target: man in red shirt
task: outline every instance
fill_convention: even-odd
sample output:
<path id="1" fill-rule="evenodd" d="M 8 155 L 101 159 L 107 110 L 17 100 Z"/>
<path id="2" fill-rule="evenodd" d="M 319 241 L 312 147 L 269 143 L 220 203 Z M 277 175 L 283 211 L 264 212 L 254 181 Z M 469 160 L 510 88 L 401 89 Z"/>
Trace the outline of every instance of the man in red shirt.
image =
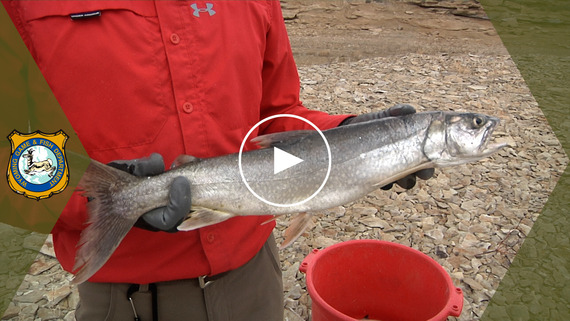
<path id="1" fill-rule="evenodd" d="M 237 152 L 243 138 L 251 127 L 262 119 L 275 114 L 295 114 L 308 119 L 322 129 L 333 128 L 341 123 L 412 112 L 408 107 L 399 107 L 387 112 L 362 116 L 336 115 L 306 109 L 299 100 L 299 80 L 278 0 L 257 1 L 3 1 L 4 5 L 90 157 L 101 162 L 142 158 L 157 152 L 163 157 L 113 163 L 126 170 L 140 168 L 140 164 L 158 165 L 158 170 L 142 170 L 141 175 L 155 174 L 181 154 L 204 158 Z M 121 320 L 138 315 L 152 315 L 156 318 L 178 320 L 281 320 L 283 311 L 279 261 L 272 235 L 273 224 L 262 224 L 268 217 L 253 216 L 236 218 L 191 232 L 167 233 L 133 228 L 103 267 L 79 288 L 82 303 L 77 311 L 77 320 Z M 65 271 L 73 271 L 76 246 L 87 217 L 84 197 L 73 195 L 52 232 L 57 256 Z M 251 136 L 295 129 L 312 129 L 290 118 L 277 118 L 263 124 Z M 153 217 L 177 223 L 190 205 L 186 203 L 175 209 L 162 209 Z M 151 215 L 144 215 L 155 229 L 161 229 Z M 178 187 L 187 192 L 189 183 L 181 180 Z"/>

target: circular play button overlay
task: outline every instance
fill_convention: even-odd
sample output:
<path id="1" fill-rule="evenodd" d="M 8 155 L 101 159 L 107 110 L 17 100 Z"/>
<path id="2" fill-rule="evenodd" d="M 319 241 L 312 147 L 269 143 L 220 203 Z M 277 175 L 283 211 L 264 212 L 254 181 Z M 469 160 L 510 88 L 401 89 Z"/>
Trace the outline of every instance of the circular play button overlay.
<path id="1" fill-rule="evenodd" d="M 240 147 L 238 161 L 239 169 L 242 180 L 250 192 L 256 197 L 267 204 L 278 207 L 287 207 L 300 205 L 308 201 L 317 195 L 325 185 L 329 177 L 332 163 L 330 146 L 325 136 L 319 128 L 310 121 L 300 116 L 288 114 L 278 114 L 263 119 L 250 129 L 244 138 Z M 310 125 L 314 130 L 291 131 L 259 136 L 253 140 L 265 148 L 249 152 L 243 152 L 245 144 L 250 141 L 250 136 L 253 131 L 265 122 L 281 117 L 292 118 Z"/>

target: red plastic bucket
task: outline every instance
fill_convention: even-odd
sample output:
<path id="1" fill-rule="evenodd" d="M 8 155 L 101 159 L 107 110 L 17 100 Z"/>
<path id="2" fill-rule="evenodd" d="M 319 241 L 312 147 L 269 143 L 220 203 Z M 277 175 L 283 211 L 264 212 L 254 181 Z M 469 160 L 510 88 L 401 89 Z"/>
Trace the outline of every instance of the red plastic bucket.
<path id="1" fill-rule="evenodd" d="M 448 316 L 459 316 L 463 306 L 463 295 L 461 289 L 454 286 L 447 272 L 432 258 L 410 247 L 390 242 L 374 240 L 355 240 L 336 244 L 322 250 L 314 250 L 305 258 L 300 267 L 301 272 L 306 273 L 306 283 L 312 302 L 312 321 L 349 321 L 365 319 L 388 321 L 423 320 L 446 320 Z"/>

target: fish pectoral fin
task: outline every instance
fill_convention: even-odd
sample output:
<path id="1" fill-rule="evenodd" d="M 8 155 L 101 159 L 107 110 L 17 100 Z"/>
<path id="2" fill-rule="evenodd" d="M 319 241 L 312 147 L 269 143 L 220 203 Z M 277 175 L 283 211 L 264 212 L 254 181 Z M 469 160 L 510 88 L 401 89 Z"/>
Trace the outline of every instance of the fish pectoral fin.
<path id="1" fill-rule="evenodd" d="M 396 175 L 394 175 L 384 179 L 377 183 L 373 185 L 377 187 L 382 187 L 388 184 L 396 182 L 398 180 L 423 169 L 432 168 L 437 166 L 432 162 L 428 162 L 399 173 Z"/>
<path id="2" fill-rule="evenodd" d="M 237 215 L 221 211 L 205 208 L 193 208 L 193 212 L 190 213 L 187 219 L 180 224 L 177 228 L 180 231 L 189 231 L 208 226 L 219 223 L 236 216 Z"/>
<path id="3" fill-rule="evenodd" d="M 291 219 L 291 224 L 287 228 L 284 233 L 285 240 L 283 242 L 280 247 L 280 249 L 284 249 L 293 243 L 307 228 L 309 224 L 312 220 L 313 214 L 311 213 L 303 212 L 298 214 Z"/>
<path id="4" fill-rule="evenodd" d="M 262 135 L 252 139 L 251 142 L 256 144 L 262 148 L 266 148 L 273 147 L 286 144 L 290 144 L 314 132 L 315 131 L 309 130 L 296 130 L 292 131 L 288 131 Z"/>
<path id="5" fill-rule="evenodd" d="M 181 165 L 194 162 L 197 161 L 201 160 L 200 159 L 190 155 L 182 154 L 178 156 L 177 156 L 175 160 L 172 163 L 170 168 L 172 169 Z"/>

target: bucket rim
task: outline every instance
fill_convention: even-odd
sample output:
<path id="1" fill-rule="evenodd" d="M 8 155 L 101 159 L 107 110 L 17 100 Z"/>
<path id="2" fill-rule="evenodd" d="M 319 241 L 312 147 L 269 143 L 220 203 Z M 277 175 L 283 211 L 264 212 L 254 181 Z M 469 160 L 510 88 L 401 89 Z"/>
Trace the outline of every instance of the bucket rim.
<path id="1" fill-rule="evenodd" d="M 435 260 L 426 254 L 414 248 L 401 244 L 389 241 L 369 239 L 363 239 L 359 240 L 352 240 L 340 242 L 323 249 L 313 249 L 304 259 L 299 268 L 300 271 L 306 274 L 306 283 L 309 294 L 312 300 L 317 302 L 336 318 L 343 321 L 355 321 L 357 320 L 337 310 L 322 298 L 315 288 L 313 280 L 313 271 L 315 266 L 314 262 L 321 256 L 337 248 L 360 244 L 379 245 L 392 247 L 403 251 L 417 255 L 425 260 L 443 275 L 449 293 L 446 304 L 438 313 L 426 321 L 431 321 L 444 320 L 449 316 L 460 316 L 463 306 L 463 292 L 459 287 L 455 287 L 448 272 Z"/>

